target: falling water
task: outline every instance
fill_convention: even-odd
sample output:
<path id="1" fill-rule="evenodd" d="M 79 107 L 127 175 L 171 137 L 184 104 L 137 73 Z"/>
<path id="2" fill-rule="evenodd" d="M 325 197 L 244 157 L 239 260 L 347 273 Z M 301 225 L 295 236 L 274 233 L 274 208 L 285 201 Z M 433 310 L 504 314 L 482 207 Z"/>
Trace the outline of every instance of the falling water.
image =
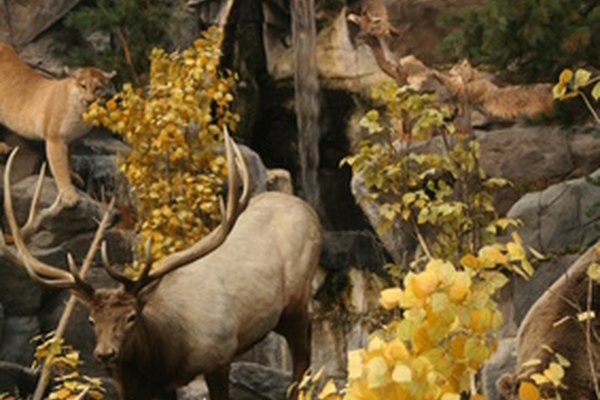
<path id="1" fill-rule="evenodd" d="M 319 86 L 316 56 L 316 24 L 314 4 L 315 0 L 292 0 L 291 5 L 293 46 L 295 59 L 295 73 L 294 77 L 295 93 L 295 107 L 299 139 L 299 150 L 301 169 L 301 184 L 305 198 L 315 209 L 319 209 L 319 190 L 317 178 L 317 173 L 319 162 L 319 140 L 320 136 L 319 121 Z"/>

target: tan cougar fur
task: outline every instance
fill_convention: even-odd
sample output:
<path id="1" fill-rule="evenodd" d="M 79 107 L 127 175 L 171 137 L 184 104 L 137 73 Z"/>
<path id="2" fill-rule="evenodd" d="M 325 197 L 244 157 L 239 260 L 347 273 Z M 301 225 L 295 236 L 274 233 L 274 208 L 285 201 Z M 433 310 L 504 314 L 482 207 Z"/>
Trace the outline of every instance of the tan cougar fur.
<path id="1" fill-rule="evenodd" d="M 70 142 L 84 135 L 91 127 L 83 122 L 82 114 L 92 102 L 104 93 L 110 79 L 114 76 L 115 72 L 108 73 L 92 67 L 79 68 L 63 79 L 51 79 L 41 75 L 20 60 L 16 52 L 9 44 L 0 42 L 0 123 L 25 138 L 45 141 L 47 158 L 63 202 L 69 206 L 76 204 L 78 197 L 70 178 L 68 146 Z"/>

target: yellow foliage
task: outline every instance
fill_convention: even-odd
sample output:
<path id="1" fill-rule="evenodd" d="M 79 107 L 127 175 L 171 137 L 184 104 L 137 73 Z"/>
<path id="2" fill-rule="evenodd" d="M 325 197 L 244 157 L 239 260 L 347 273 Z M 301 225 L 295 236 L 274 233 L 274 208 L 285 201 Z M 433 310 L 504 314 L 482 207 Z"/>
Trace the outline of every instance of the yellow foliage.
<path id="1" fill-rule="evenodd" d="M 481 396 L 471 392 L 472 381 L 483 364 L 496 349 L 495 333 L 502 323 L 502 315 L 493 297 L 508 280 L 502 272 L 506 270 L 528 277 L 533 271 L 520 237 L 514 232 L 509 242 L 501 244 L 496 241 L 497 236 L 518 225 L 516 220 L 498 217 L 494 208 L 494 190 L 509 183 L 501 178 L 487 178 L 479 166 L 479 148 L 476 142 L 452 135 L 454 130 L 446 120 L 437 118 L 445 113 L 434 109 L 427 96 L 408 93 L 407 89 L 386 86 L 378 89 L 375 97 L 384 101 L 387 114 L 372 111 L 366 114 L 360 124 L 369 130 L 369 140 L 361 143 L 357 152 L 345 160 L 355 172 L 361 174 L 370 193 L 369 199 L 379 201 L 380 230 L 385 230 L 400 218 L 412 228 L 425 256 L 413 262 L 410 271 L 394 275 L 402 278 L 397 287 L 383 290 L 379 303 L 387 310 L 400 310 L 401 316 L 371 335 L 366 348 L 352 351 L 349 355 L 347 391 L 344 400 L 390 399 L 425 400 L 451 400 L 461 398 L 461 394 L 469 394 L 472 400 L 481 400 Z M 399 149 L 397 142 L 429 137 L 435 134 L 444 135 L 445 153 L 419 154 Z M 405 132 L 397 132 L 388 120 L 401 118 Z M 547 373 L 554 378 L 559 377 L 556 367 Z M 376 135 L 382 140 L 371 140 Z"/>
<path id="2" fill-rule="evenodd" d="M 525 381 L 519 385 L 518 393 L 520 400 L 538 400 L 541 398 L 539 389 L 535 385 L 529 382 Z"/>
<path id="3" fill-rule="evenodd" d="M 131 147 L 131 151 L 120 162 L 120 168 L 129 183 L 137 214 L 138 254 L 143 255 L 146 239 L 152 238 L 151 252 L 154 259 L 158 260 L 195 242 L 212 230 L 220 218 L 218 200 L 226 167 L 225 157 L 213 153 L 214 146 L 221 140 L 224 127 L 234 128 L 239 118 L 230 109 L 233 98 L 230 92 L 234 84 L 234 75 L 219 72 L 221 32 L 218 28 L 210 28 L 186 50 L 167 53 L 160 49 L 153 49 L 150 58 L 150 78 L 148 86 L 143 90 L 126 83 L 121 91 L 103 105 L 93 103 L 84 117 L 89 122 L 100 124 L 121 135 Z"/>

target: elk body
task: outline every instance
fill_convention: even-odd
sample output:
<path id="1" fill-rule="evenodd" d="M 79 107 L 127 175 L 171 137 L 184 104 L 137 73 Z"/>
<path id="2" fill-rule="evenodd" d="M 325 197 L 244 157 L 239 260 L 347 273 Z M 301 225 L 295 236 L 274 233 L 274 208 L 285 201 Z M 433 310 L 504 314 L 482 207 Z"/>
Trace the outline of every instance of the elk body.
<path id="1" fill-rule="evenodd" d="M 284 336 L 290 348 L 293 362 L 293 377 L 297 382 L 309 365 L 310 357 L 309 321 L 307 307 L 311 294 L 311 283 L 320 253 L 321 233 L 317 215 L 304 201 L 292 196 L 275 192 L 263 193 L 252 198 L 247 206 L 247 171 L 235 144 L 226 136 L 230 193 L 221 225 L 208 236 L 188 249 L 170 256 L 150 271 L 150 259 L 139 279 L 133 282 L 109 264 L 103 247 L 104 265 L 111 276 L 122 283 L 118 288 L 93 288 L 83 280 L 70 256 L 70 273 L 35 260 L 25 247 L 13 214 L 7 178 L 12 160 L 8 161 L 5 176 L 5 209 L 18 251 L 17 256 L 33 278 L 53 286 L 70 288 L 88 308 L 97 338 L 94 354 L 114 381 L 123 400 L 142 400 L 156 398 L 175 398 L 174 390 L 201 374 L 205 375 L 212 400 L 228 399 L 228 372 L 232 359 L 249 348 L 273 330 Z M 235 181 L 236 167 L 245 181 L 242 196 L 234 196 Z"/>

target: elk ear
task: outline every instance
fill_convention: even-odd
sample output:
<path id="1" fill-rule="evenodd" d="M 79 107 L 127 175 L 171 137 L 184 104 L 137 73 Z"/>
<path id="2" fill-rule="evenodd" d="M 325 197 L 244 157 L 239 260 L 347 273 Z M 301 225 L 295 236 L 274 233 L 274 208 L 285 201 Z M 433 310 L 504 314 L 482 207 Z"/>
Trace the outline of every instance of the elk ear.
<path id="1" fill-rule="evenodd" d="M 88 306 L 92 303 L 93 297 L 93 295 L 86 292 L 82 290 L 70 289 L 70 293 L 75 296 L 75 298 L 86 306 Z"/>
<path id="2" fill-rule="evenodd" d="M 154 281 L 147 285 L 142 288 L 137 294 L 138 310 L 141 312 L 149 299 L 160 283 L 161 279 Z"/>

